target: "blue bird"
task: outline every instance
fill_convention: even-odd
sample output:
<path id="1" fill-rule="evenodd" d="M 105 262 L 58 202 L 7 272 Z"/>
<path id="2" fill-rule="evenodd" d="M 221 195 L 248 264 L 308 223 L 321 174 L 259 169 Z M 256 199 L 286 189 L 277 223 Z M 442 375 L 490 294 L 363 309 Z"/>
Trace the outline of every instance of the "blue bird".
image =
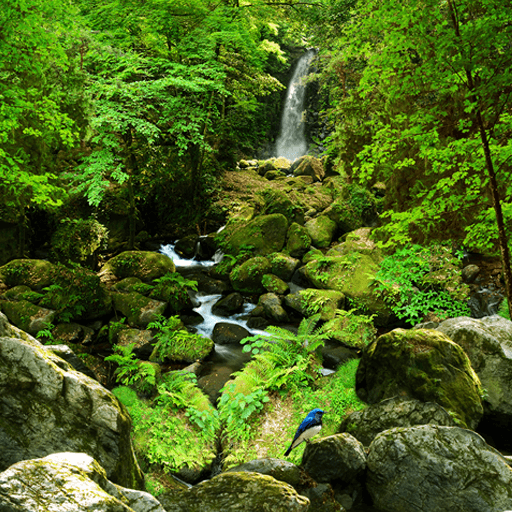
<path id="1" fill-rule="evenodd" d="M 292 449 L 320 432 L 322 425 L 322 417 L 324 413 L 320 408 L 316 408 L 309 412 L 298 428 L 290 446 L 284 455 L 288 456 Z"/>

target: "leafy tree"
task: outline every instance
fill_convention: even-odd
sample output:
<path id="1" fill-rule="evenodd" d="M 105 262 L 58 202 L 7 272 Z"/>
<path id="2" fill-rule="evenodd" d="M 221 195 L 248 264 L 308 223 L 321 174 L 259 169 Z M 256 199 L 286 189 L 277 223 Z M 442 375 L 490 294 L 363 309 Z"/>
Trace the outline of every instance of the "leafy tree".
<path id="1" fill-rule="evenodd" d="M 359 6 L 354 18 L 346 25 L 343 39 L 337 43 L 344 53 L 336 60 L 352 73 L 353 89 L 346 88 L 337 105 L 334 117 L 351 130 L 358 142 L 358 149 L 349 164 L 353 176 L 363 182 L 386 181 L 395 200 L 387 214 L 388 222 L 383 229 L 388 244 L 403 244 L 414 239 L 432 237 L 442 228 L 454 232 L 459 225 L 467 226 L 470 235 L 492 208 L 497 228 L 497 240 L 501 253 L 508 296 L 510 305 L 512 278 L 503 205 L 511 202 L 510 170 L 512 119 L 511 99 L 512 55 L 509 50 L 512 39 L 512 12 L 506 0 L 449 0 L 442 2 L 431 0 L 395 2 L 388 0 L 371 0 Z"/>
<path id="2" fill-rule="evenodd" d="M 21 257 L 24 252 L 24 242 L 25 211 L 28 206 L 54 207 L 60 203 L 63 191 L 57 180 L 56 152 L 76 142 L 78 129 L 76 121 L 80 116 L 81 100 L 76 93 L 80 86 L 80 71 L 78 66 L 79 40 L 72 27 L 72 9 L 55 0 L 6 0 L 2 5 L 0 17 L 0 191 L 5 216 L 8 210 L 14 211 L 20 230 L 18 249 Z"/>

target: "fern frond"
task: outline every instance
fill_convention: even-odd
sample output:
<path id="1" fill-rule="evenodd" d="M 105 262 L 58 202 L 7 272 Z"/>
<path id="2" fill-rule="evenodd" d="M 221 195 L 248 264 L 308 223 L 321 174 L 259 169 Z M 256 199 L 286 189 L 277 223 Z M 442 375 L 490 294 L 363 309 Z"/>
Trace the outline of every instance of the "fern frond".
<path id="1" fill-rule="evenodd" d="M 316 325 L 320 319 L 321 316 L 320 312 L 316 314 L 302 320 L 299 326 L 297 336 L 299 338 L 303 338 L 309 336 L 314 332 Z"/>

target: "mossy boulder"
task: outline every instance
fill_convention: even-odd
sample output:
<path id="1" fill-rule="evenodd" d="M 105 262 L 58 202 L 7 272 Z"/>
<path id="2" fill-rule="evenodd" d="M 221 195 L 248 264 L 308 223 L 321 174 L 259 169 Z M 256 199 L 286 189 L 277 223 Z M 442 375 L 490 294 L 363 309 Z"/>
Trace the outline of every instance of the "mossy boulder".
<path id="1" fill-rule="evenodd" d="M 314 246 L 318 248 L 324 248 L 329 246 L 335 234 L 337 226 L 335 222 L 325 215 L 321 215 L 305 223 L 305 227 L 311 239 Z"/>
<path id="2" fill-rule="evenodd" d="M 310 249 L 312 241 L 307 229 L 303 226 L 293 222 L 288 229 L 287 237 L 286 250 L 290 255 L 292 257 L 300 259 Z"/>
<path id="3" fill-rule="evenodd" d="M 4 301 L 0 302 L 1 309 L 11 323 L 23 330 L 35 336 L 40 331 L 47 328 L 54 320 L 56 315 L 55 311 L 40 307 L 24 300 L 14 302 Z"/>
<path id="4" fill-rule="evenodd" d="M 258 303 L 263 309 L 264 317 L 273 322 L 280 323 L 284 323 L 288 321 L 288 316 L 282 305 L 280 297 L 274 293 L 267 293 L 260 296 Z"/>
<path id="5" fill-rule="evenodd" d="M 163 254 L 149 251 L 126 251 L 110 259 L 102 268 L 102 272 L 112 272 L 119 280 L 128 277 L 137 277 L 142 280 L 147 282 L 163 276 L 169 272 L 175 272 L 175 266 L 170 258 Z"/>
<path id="6" fill-rule="evenodd" d="M 436 402 L 452 413 L 454 417 L 463 427 L 475 429 L 483 414 L 482 399 L 483 390 L 479 379 L 462 348 L 440 332 L 423 329 L 412 330 L 396 329 L 381 336 L 364 350 L 356 376 L 356 392 L 361 399 L 372 404 L 394 396 Z"/>
<path id="7" fill-rule="evenodd" d="M 173 315 L 177 314 L 186 309 L 192 309 L 193 306 L 191 298 L 186 287 L 176 282 L 169 280 L 165 280 L 156 284 L 149 294 L 148 296 L 151 298 L 168 304 L 168 314 Z"/>
<path id="8" fill-rule="evenodd" d="M 308 176 L 312 177 L 314 181 L 320 182 L 324 179 L 325 175 L 325 170 L 322 161 L 317 158 L 312 156 L 306 155 L 300 159 L 297 166 L 294 165 L 293 172 L 293 176 Z"/>
<path id="9" fill-rule="evenodd" d="M 237 255 L 244 247 L 253 247 L 253 251 L 255 255 L 267 255 L 272 253 L 281 251 L 285 244 L 288 227 L 288 220 L 281 212 L 276 214 L 264 215 L 259 216 L 246 224 L 237 228 L 225 242 L 224 244 L 226 252 Z"/>
<path id="10" fill-rule="evenodd" d="M 342 292 L 350 301 L 351 306 L 367 314 L 376 314 L 375 325 L 386 325 L 392 317 L 392 313 L 387 304 L 375 290 L 373 286 L 373 279 L 379 268 L 380 258 L 375 254 L 370 255 L 356 252 L 340 256 L 325 256 L 315 257 L 305 265 L 305 275 L 312 285 L 322 289 L 330 289 Z"/>
<path id="11" fill-rule="evenodd" d="M 230 274 L 230 280 L 233 287 L 236 291 L 243 293 L 255 294 L 262 293 L 265 291 L 262 281 L 263 276 L 271 272 L 271 264 L 268 259 L 262 256 L 256 256 L 258 257 L 251 258 L 242 264 L 234 268 Z"/>
<path id="12" fill-rule="evenodd" d="M 298 294 L 300 298 L 301 306 L 301 312 L 306 316 L 312 316 L 313 314 L 320 313 L 322 322 L 334 319 L 337 310 L 343 309 L 345 302 L 345 297 L 342 292 L 334 290 L 322 290 L 310 288 L 305 290 L 300 290 Z"/>
<path id="13" fill-rule="evenodd" d="M 19 285 L 25 285 L 34 290 L 40 291 L 45 287 L 50 286 L 53 282 L 53 275 L 54 265 L 48 261 L 35 259 L 15 259 L 0 268 L 0 274 L 4 282 L 7 286 L 12 287 Z"/>
<path id="14" fill-rule="evenodd" d="M 280 252 L 269 255 L 268 258 L 271 263 L 272 267 L 272 273 L 284 281 L 289 282 L 291 279 L 295 271 L 300 265 L 300 260 L 293 257 L 284 253 Z"/>
<path id="15" fill-rule="evenodd" d="M 344 241 L 330 248 L 326 255 L 329 256 L 336 256 L 348 254 L 352 252 L 357 252 L 369 255 L 376 260 L 381 258 L 381 251 L 370 237 L 371 236 L 372 228 L 359 228 L 347 234 Z"/>
<path id="16" fill-rule="evenodd" d="M 277 480 L 271 476 L 252 472 L 228 472 L 219 475 L 209 480 L 204 481 L 185 492 L 169 494 L 161 497 L 160 501 L 165 508 L 177 512 L 223 512 L 242 509 L 246 512 L 305 512 L 309 509 L 310 503 L 309 499 L 299 494 L 291 485 Z"/>
<path id="17" fill-rule="evenodd" d="M 287 218 L 289 222 L 296 222 L 300 224 L 304 224 L 304 212 L 302 207 L 294 203 L 290 198 L 290 196 L 280 189 L 269 188 L 259 192 L 264 202 L 262 214 L 282 214 Z"/>
<path id="18" fill-rule="evenodd" d="M 284 295 L 289 292 L 290 289 L 288 284 L 278 277 L 272 274 L 265 274 L 262 278 L 262 284 L 267 291 L 279 295 Z"/>
<path id="19" fill-rule="evenodd" d="M 167 303 L 151 299 L 136 292 L 128 293 L 112 293 L 113 304 L 115 309 L 127 317 L 128 323 L 131 327 L 144 328 L 151 322 L 156 320 L 159 316 L 163 314 L 167 306 Z"/>

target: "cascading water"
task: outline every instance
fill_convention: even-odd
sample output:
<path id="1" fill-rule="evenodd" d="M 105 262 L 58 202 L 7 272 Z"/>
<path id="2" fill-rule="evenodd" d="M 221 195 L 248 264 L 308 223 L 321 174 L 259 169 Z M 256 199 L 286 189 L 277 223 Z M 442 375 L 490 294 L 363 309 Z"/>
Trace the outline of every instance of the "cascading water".
<path id="1" fill-rule="evenodd" d="M 299 60 L 296 67 L 287 90 L 287 94 L 281 121 L 281 129 L 280 134 L 276 142 L 276 156 L 283 157 L 293 161 L 297 158 L 306 154 L 308 148 L 305 134 L 303 118 L 306 87 L 304 80 L 308 73 L 310 64 L 315 54 L 315 50 L 308 50 Z"/>

